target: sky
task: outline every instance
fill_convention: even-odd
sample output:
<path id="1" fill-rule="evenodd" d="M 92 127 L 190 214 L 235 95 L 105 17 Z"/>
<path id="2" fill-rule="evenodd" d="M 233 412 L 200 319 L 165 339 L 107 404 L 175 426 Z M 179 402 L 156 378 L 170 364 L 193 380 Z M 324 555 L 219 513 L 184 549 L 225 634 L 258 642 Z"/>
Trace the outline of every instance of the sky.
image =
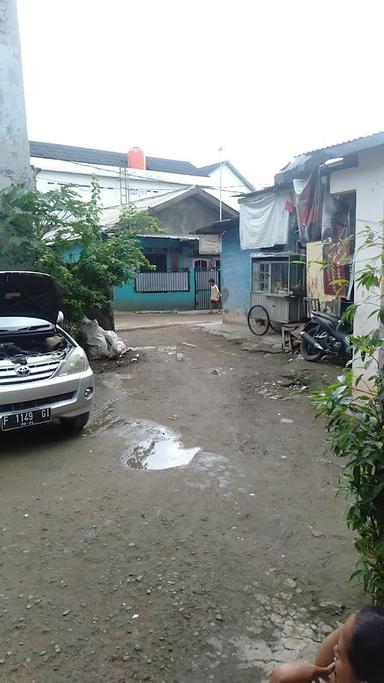
<path id="1" fill-rule="evenodd" d="M 225 158 L 229 159 L 257 188 L 271 183 L 274 174 L 298 153 L 384 130 L 383 37 L 384 2 L 373 0 L 117 0 L 18 0 L 29 139 L 120 151 L 138 145 L 150 156 L 184 159 L 201 166 Z"/>

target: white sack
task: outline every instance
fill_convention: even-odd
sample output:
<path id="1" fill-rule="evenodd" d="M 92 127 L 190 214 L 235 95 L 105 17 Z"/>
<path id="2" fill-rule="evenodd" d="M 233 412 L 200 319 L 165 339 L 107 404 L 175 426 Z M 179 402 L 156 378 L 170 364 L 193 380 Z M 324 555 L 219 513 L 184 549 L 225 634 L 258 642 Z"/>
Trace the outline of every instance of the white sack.
<path id="1" fill-rule="evenodd" d="M 80 333 L 83 339 L 87 349 L 88 355 L 90 359 L 97 359 L 104 358 L 109 356 L 108 345 L 104 332 L 96 320 L 90 320 L 85 317 L 80 329 Z"/>
<path id="2" fill-rule="evenodd" d="M 128 348 L 124 343 L 118 336 L 115 331 L 108 331 L 102 330 L 104 334 L 106 340 L 108 344 L 108 354 L 110 358 L 114 358 L 122 356 L 123 354 L 127 352 Z"/>
<path id="3" fill-rule="evenodd" d="M 114 331 L 106 331 L 101 328 L 96 320 L 91 320 L 84 318 L 82 325 L 80 329 L 80 334 L 84 341 L 90 359 L 113 358 L 118 358 L 127 352 L 128 348 Z"/>

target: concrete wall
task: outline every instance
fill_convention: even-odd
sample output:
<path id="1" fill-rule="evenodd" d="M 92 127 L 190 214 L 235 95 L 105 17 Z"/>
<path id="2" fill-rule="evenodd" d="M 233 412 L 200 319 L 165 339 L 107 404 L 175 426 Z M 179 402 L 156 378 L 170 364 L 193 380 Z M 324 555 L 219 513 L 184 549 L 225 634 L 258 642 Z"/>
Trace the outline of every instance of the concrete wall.
<path id="1" fill-rule="evenodd" d="M 31 164 L 39 171 L 37 175 L 37 189 L 45 191 L 66 183 L 72 183 L 78 185 L 80 194 L 87 200 L 90 196 L 91 176 L 96 175 L 100 181 L 102 205 L 106 207 L 120 205 L 120 188 L 119 169 L 115 167 L 94 166 L 57 160 L 32 157 Z M 129 182 L 132 200 L 139 199 L 148 195 L 162 193 L 184 187 L 197 185 L 204 187 L 209 191 L 218 199 L 220 179 L 219 169 L 215 169 L 210 176 L 197 176 L 141 170 L 129 169 Z M 222 170 L 222 200 L 238 210 L 237 194 L 250 191 L 242 182 L 227 166 L 223 165 Z M 217 210 L 217 216 L 216 220 L 220 216 Z"/>
<path id="2" fill-rule="evenodd" d="M 0 0 L 0 189 L 14 183 L 31 184 L 32 177 L 29 160 L 29 150 L 26 120 L 20 45 L 17 16 L 16 0 Z"/>
<path id="3" fill-rule="evenodd" d="M 332 173 L 330 189 L 332 193 L 340 193 L 352 191 L 356 191 L 356 247 L 355 268 L 357 273 L 368 263 L 379 266 L 383 251 L 383 242 L 369 249 L 360 249 L 364 239 L 361 231 L 368 225 L 374 230 L 379 240 L 383 239 L 383 226 L 381 222 L 384 217 L 384 146 L 359 153 L 358 167 Z M 354 332 L 356 336 L 368 334 L 377 327 L 377 319 L 369 316 L 379 304 L 380 291 L 368 292 L 361 287 L 355 288 L 355 302 L 358 306 L 354 324 Z M 361 363 L 355 362 L 355 372 L 361 374 Z M 372 369 L 366 373 L 366 380 L 372 373 Z"/>
<path id="4" fill-rule="evenodd" d="M 204 202 L 194 197 L 188 197 L 180 202 L 165 208 L 160 211 L 156 211 L 156 215 L 165 225 L 169 234 L 180 235 L 184 235 L 193 232 L 194 230 L 211 224 L 219 218 L 219 208 L 215 209 Z M 224 218 L 228 217 L 225 213 Z"/>
<path id="5" fill-rule="evenodd" d="M 222 239 L 222 250 L 221 273 L 222 279 L 221 288 L 223 297 L 224 319 L 225 322 L 237 322 L 242 323 L 246 322 L 246 316 L 250 306 L 250 284 L 251 280 L 250 267 L 250 255 L 253 250 L 241 250 L 238 226 L 227 229 Z"/>
<path id="6" fill-rule="evenodd" d="M 193 310 L 195 307 L 195 300 L 194 277 L 192 269 L 190 275 L 190 292 L 184 292 L 148 293 L 135 293 L 133 281 L 121 287 L 114 289 L 113 309 L 117 311 L 174 311 Z"/>

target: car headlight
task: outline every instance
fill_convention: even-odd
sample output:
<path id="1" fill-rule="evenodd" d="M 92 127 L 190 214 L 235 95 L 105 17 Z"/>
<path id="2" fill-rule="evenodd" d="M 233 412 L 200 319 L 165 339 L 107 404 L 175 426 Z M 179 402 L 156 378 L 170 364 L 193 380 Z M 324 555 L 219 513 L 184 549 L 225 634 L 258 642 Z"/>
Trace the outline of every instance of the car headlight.
<path id="1" fill-rule="evenodd" d="M 89 367 L 88 359 L 84 351 L 81 347 L 75 347 L 70 352 L 65 360 L 57 372 L 56 376 L 60 376 L 73 374 L 86 371 Z"/>

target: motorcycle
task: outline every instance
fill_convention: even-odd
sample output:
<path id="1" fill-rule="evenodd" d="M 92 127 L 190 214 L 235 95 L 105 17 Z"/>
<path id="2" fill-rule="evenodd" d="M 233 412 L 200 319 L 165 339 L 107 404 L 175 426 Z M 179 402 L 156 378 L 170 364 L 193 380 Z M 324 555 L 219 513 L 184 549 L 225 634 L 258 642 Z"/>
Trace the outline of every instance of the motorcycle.
<path id="1" fill-rule="evenodd" d="M 302 355 L 305 360 L 312 362 L 318 361 L 325 355 L 333 355 L 346 362 L 352 358 L 352 349 L 349 337 L 352 333 L 352 328 L 347 322 L 333 315 L 320 312 L 321 311 L 314 311 L 300 334 L 301 340 L 300 350 Z"/>

